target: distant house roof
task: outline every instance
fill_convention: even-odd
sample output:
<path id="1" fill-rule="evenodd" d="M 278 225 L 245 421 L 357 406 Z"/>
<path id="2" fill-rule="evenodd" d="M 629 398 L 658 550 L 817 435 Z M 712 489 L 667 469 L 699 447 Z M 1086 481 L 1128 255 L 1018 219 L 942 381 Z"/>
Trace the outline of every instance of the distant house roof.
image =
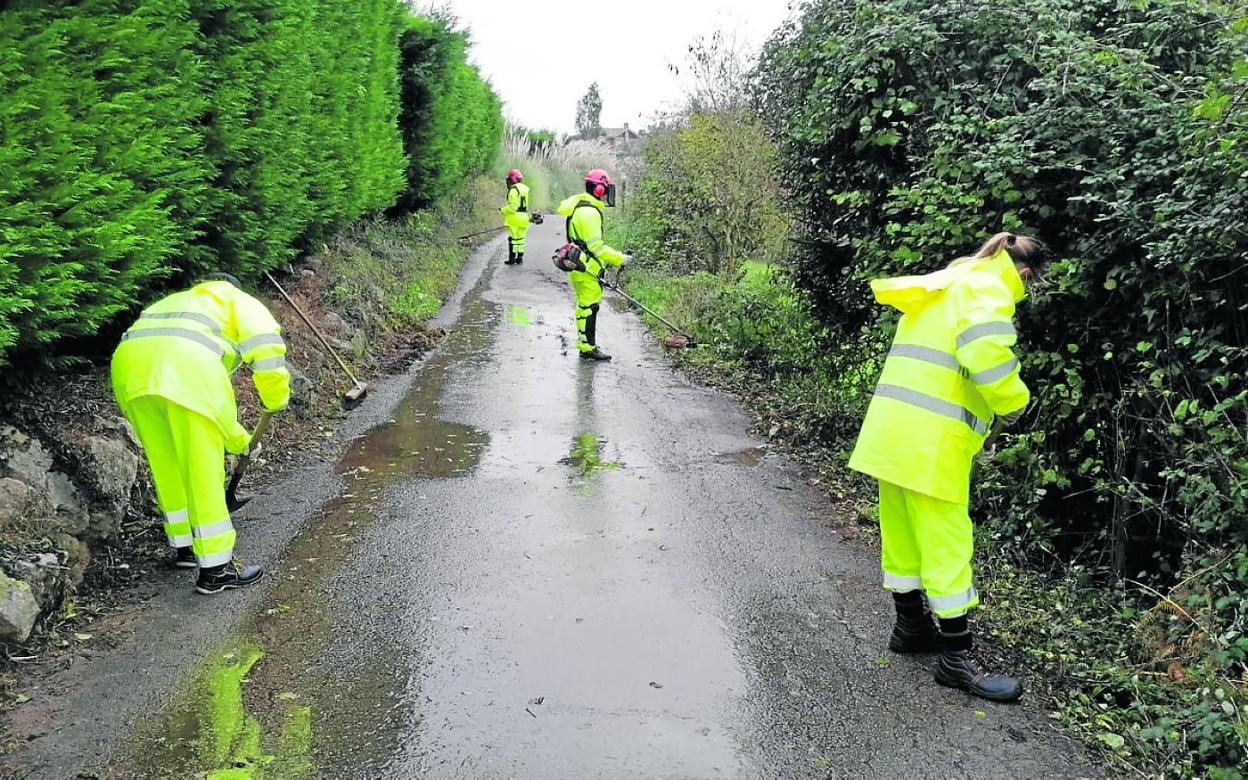
<path id="1" fill-rule="evenodd" d="M 638 133 L 630 128 L 626 123 L 622 128 L 601 128 L 601 138 L 608 140 L 632 140 L 640 137 Z"/>

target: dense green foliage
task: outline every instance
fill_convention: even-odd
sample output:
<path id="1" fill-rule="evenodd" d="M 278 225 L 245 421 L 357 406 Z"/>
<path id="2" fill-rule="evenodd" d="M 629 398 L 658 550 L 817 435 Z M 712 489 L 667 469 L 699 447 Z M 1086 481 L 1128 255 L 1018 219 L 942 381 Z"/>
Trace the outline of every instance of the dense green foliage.
<path id="1" fill-rule="evenodd" d="M 464 33 L 453 31 L 443 20 L 409 16 L 401 38 L 402 125 L 404 146 L 409 156 L 407 172 L 408 189 L 398 203 L 401 210 L 429 207 L 467 176 L 486 171 L 493 159 L 504 132 L 500 101 L 491 88 L 467 61 L 467 38 Z"/>
<path id="2" fill-rule="evenodd" d="M 1057 257 L 1048 289 L 1035 294 L 1023 314 L 1024 375 L 1037 391 L 1034 409 L 977 488 L 982 535 L 1019 563 L 1065 566 L 1138 585 L 1136 603 L 1153 615 L 1157 591 L 1166 590 L 1164 618 L 1125 641 L 1150 673 L 1180 667 L 1190 682 L 1180 707 L 1139 707 L 1135 722 L 1148 727 L 1117 749 L 1185 757 L 1188 767 L 1239 766 L 1248 758 L 1248 727 L 1240 710 L 1248 648 L 1248 457 L 1245 367 L 1248 243 L 1248 26 L 1239 10 L 1203 0 L 1011 0 L 939 6 L 917 0 L 824 0 L 812 3 L 768 45 L 759 70 L 759 103 L 777 141 L 797 217 L 803 225 L 797 269 L 840 351 L 837 375 L 865 376 L 891 320 L 872 302 L 865 282 L 872 277 L 934 270 L 1000 228 L 1039 234 Z M 865 393 L 845 393 L 829 411 L 840 436 L 848 438 L 861 415 Z M 1092 706 L 1124 707 L 1139 691 L 1123 679 L 1098 683 Z"/>
<path id="3" fill-rule="evenodd" d="M 16 0 L 0 9 L 0 241 L 0 364 L 14 351 L 45 359 L 66 348 L 57 341 L 94 335 L 160 287 L 217 267 L 250 279 L 367 214 L 388 208 L 404 190 L 405 139 L 418 176 L 409 174 L 405 204 L 428 204 L 468 173 L 486 169 L 496 148 L 500 120 L 498 104 L 488 86 L 465 61 L 462 36 L 438 22 L 408 19 L 400 0 L 243 0 L 88 0 L 74 3 Z M 400 127 L 400 33 L 420 29 L 439 59 L 436 67 L 422 69 L 419 52 L 405 48 L 403 57 L 404 119 L 421 124 L 422 135 Z M 437 96 L 432 110 L 411 97 L 421 90 Z"/>
<path id="4" fill-rule="evenodd" d="M 780 192 L 774 149 L 767 140 L 761 122 L 748 110 L 727 110 L 718 112 L 692 114 L 676 126 L 653 131 L 643 147 L 645 169 L 638 187 L 638 228 L 631 236 L 634 251 L 669 268 L 686 271 L 732 272 L 743 260 L 775 261 L 785 249 L 789 222 L 780 209 Z"/>

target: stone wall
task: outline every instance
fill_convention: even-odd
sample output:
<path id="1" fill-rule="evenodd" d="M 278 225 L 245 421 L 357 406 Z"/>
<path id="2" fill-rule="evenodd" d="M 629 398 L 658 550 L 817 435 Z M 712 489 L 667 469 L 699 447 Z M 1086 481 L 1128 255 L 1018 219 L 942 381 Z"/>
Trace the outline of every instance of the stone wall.
<path id="1" fill-rule="evenodd" d="M 75 435 L 63 440 L 50 440 L 6 424 L 0 424 L 0 642 L 26 642 L 40 617 L 52 613 L 80 585 L 94 546 L 115 541 L 135 500 L 145 501 L 139 486 L 141 452 L 126 422 L 119 417 L 94 420 L 98 433 Z"/>

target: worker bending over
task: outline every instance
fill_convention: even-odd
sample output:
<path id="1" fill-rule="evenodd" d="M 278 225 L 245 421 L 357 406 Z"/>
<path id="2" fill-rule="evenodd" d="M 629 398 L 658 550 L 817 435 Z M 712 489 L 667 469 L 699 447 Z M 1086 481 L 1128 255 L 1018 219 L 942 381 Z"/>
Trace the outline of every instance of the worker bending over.
<path id="1" fill-rule="evenodd" d="M 247 453 L 251 437 L 239 422 L 230 374 L 244 362 L 251 367 L 253 381 L 266 411 L 282 410 L 290 399 L 290 374 L 285 365 L 286 348 L 277 322 L 261 302 L 242 291 L 238 280 L 227 274 L 213 274 L 190 289 L 172 294 L 147 307 L 123 337 L 113 355 L 110 374 L 115 398 L 141 442 L 150 467 L 167 538 L 176 551 L 175 566 L 199 569 L 195 591 L 209 595 L 258 581 L 264 572 L 259 566 L 241 566 L 234 561 L 235 533 L 226 504 L 224 453 Z"/>
<path id="2" fill-rule="evenodd" d="M 1030 397 L 1013 350 L 1017 338 L 1012 320 L 1016 304 L 1025 298 L 1025 283 L 1040 271 L 1038 243 L 1029 238 L 1001 232 L 985 243 L 973 257 L 958 259 L 945 269 L 928 275 L 874 280 L 871 285 L 877 301 L 903 313 L 849 463 L 849 467 L 878 479 L 884 587 L 892 592 L 897 616 L 889 647 L 900 653 L 942 652 L 934 674 L 937 682 L 995 701 L 1013 701 L 1022 694 L 1022 685 L 1014 678 L 989 672 L 974 658 L 967 613 L 980 603 L 972 578 L 973 532 L 968 510 L 972 462 L 992 433 L 1013 423 L 1023 414 Z"/>

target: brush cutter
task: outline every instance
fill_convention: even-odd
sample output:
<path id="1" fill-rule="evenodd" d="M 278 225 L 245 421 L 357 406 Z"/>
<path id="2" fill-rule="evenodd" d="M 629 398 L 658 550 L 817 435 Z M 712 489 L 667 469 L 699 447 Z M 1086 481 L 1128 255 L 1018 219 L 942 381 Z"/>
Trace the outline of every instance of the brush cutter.
<path id="1" fill-rule="evenodd" d="M 499 226 L 499 227 L 468 234 L 457 238 L 456 241 L 465 241 L 476 237 L 493 233 L 506 229 L 506 226 Z"/>
<path id="2" fill-rule="evenodd" d="M 269 282 L 273 285 L 325 348 L 334 358 L 353 384 L 353 388 L 347 391 L 342 398 L 342 404 L 345 409 L 352 409 L 359 405 L 368 391 L 368 384 L 360 381 L 330 344 L 327 339 L 270 273 L 266 272 L 265 275 Z"/>
<path id="3" fill-rule="evenodd" d="M 239 456 L 226 489 L 227 508 L 232 513 L 240 509 L 252 500 L 254 496 L 250 495 L 238 496 L 237 491 L 251 461 L 252 452 L 258 449 L 260 440 L 269 425 L 273 414 L 266 411 L 261 414 L 251 438 L 251 445 L 247 453 Z"/>
<path id="4" fill-rule="evenodd" d="M 669 321 L 623 291 L 617 284 L 606 278 L 600 278 L 600 282 L 607 288 L 611 290 L 624 299 L 632 306 L 638 308 L 653 317 L 674 332 L 663 342 L 667 348 L 676 349 L 698 346 L 693 336 Z"/>
<path id="5" fill-rule="evenodd" d="M 613 291 L 634 306 L 649 314 L 674 332 L 664 342 L 666 347 L 674 349 L 697 346 L 697 342 L 694 337 L 623 291 L 618 284 L 603 276 L 598 277 L 599 281 L 604 287 Z M 585 250 L 572 242 L 559 247 L 552 259 L 556 268 L 565 272 L 577 271 L 588 272 L 582 258 Z"/>

